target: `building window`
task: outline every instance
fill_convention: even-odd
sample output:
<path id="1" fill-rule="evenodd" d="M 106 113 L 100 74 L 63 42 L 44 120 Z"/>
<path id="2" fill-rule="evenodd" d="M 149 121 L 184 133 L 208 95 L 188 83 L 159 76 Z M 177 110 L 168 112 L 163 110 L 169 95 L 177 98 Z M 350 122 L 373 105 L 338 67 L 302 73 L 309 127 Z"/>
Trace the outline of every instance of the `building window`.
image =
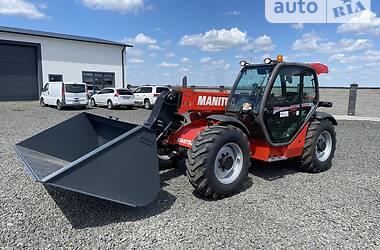
<path id="1" fill-rule="evenodd" d="M 115 73 L 105 72 L 82 72 L 82 78 L 83 82 L 101 89 L 109 87 L 114 87 L 115 85 Z"/>
<path id="2" fill-rule="evenodd" d="M 63 82 L 63 75 L 59 74 L 50 74 L 48 75 L 49 81 L 50 82 Z"/>

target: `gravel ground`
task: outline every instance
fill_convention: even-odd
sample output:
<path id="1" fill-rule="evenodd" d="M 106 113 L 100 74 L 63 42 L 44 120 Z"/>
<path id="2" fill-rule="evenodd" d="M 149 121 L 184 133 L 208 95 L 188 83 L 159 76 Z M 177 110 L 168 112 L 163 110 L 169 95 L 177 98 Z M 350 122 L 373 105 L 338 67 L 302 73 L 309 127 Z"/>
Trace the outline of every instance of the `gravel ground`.
<path id="1" fill-rule="evenodd" d="M 280 248 L 333 248 L 380 248 L 380 168 L 380 133 L 380 123 L 362 122 L 341 122 L 337 130 L 339 143 L 333 168 L 325 173 L 315 175 L 299 172 L 291 163 L 269 166 L 256 165 L 252 168 L 249 181 L 240 194 L 233 197 L 218 201 L 209 201 L 193 196 L 192 188 L 181 170 L 170 170 L 161 174 L 163 189 L 154 203 L 144 208 L 133 208 L 53 188 L 48 188 L 33 182 L 24 170 L 11 146 L 78 113 L 81 111 L 66 111 L 60 112 L 52 108 L 40 108 L 36 102 L 0 103 L 0 223 L 1 227 L 0 248 L 116 248 L 159 248 L 168 249 L 189 248 L 193 249 L 206 248 L 263 248 L 267 249 Z M 88 112 L 106 116 L 112 115 L 129 122 L 141 123 L 149 113 L 143 110 L 126 110 L 110 111 L 99 108 Z"/>

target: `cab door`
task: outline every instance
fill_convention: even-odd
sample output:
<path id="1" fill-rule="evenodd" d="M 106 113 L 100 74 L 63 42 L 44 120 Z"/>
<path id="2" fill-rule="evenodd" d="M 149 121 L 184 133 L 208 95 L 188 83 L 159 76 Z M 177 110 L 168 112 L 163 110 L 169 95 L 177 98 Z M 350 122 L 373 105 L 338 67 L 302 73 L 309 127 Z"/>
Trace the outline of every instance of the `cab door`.
<path id="1" fill-rule="evenodd" d="M 280 68 L 278 72 L 269 94 L 264 111 L 263 117 L 266 129 L 273 144 L 282 144 L 290 142 L 297 133 L 303 124 L 303 120 L 301 111 L 301 91 L 303 82 L 303 67 L 299 66 L 291 66 L 287 65 Z"/>
<path id="2" fill-rule="evenodd" d="M 319 87 L 318 78 L 314 70 L 307 68 L 306 67 L 303 71 L 302 87 L 301 92 L 301 113 L 300 111 L 302 122 L 306 122 L 309 118 L 315 111 L 318 107 L 319 97 L 319 93 L 318 89 Z"/>

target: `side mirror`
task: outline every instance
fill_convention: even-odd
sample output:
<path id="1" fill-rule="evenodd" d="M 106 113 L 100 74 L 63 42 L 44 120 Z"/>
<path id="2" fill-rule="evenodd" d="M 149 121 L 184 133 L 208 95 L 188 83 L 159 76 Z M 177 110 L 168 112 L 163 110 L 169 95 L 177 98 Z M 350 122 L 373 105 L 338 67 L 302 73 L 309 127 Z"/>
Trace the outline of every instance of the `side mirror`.
<path id="1" fill-rule="evenodd" d="M 324 102 L 322 101 L 318 103 L 318 107 L 332 108 L 333 107 L 333 103 L 331 102 Z"/>

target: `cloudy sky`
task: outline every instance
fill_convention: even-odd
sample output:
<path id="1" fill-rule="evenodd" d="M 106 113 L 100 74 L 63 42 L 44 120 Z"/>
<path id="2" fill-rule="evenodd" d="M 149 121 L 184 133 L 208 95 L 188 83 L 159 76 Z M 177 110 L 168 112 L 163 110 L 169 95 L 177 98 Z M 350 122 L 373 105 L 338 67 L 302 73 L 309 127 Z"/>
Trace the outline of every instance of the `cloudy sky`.
<path id="1" fill-rule="evenodd" d="M 329 65 L 331 71 L 329 75 L 321 77 L 321 84 L 325 86 L 347 86 L 355 81 L 362 86 L 380 86 L 379 72 L 380 64 L 380 19 L 375 14 L 380 11 L 380 1 L 372 0 L 372 12 L 365 13 L 372 21 L 367 24 L 271 24 L 266 21 L 264 1 L 230 0 L 70 0 L 0 0 L 0 25 L 7 26 L 95 37 L 133 44 L 134 48 L 127 50 L 127 82 L 134 84 L 179 84 L 183 76 L 188 74 L 190 85 L 232 85 L 239 68 L 239 61 L 245 59 L 260 62 L 266 57 L 274 57 L 281 52 L 288 61 L 307 62 L 321 62 Z"/>

